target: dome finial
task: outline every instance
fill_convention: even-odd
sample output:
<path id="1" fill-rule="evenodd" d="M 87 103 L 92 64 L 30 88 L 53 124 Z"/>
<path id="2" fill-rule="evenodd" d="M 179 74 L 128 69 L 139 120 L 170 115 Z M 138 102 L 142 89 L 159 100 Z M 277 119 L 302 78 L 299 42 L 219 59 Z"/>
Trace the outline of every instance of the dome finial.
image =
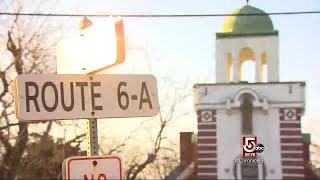
<path id="1" fill-rule="evenodd" d="M 249 0 L 246 0 L 246 4 L 249 5 Z"/>

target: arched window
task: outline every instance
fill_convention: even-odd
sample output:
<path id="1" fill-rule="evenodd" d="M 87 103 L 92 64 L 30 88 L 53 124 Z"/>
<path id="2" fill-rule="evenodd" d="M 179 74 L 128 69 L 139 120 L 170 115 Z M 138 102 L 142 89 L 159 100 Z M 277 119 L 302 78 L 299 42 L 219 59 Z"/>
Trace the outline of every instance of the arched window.
<path id="1" fill-rule="evenodd" d="M 235 179 L 265 179 L 267 174 L 267 170 L 266 165 L 263 158 L 258 156 L 259 157 L 245 157 L 239 156 L 235 158 L 234 163 L 233 170 Z M 241 157 L 242 161 L 242 162 L 240 162 L 238 161 Z M 245 161 L 246 159 L 246 163 L 243 163 L 244 160 Z M 258 164 L 257 162 L 258 160 Z"/>
<path id="2" fill-rule="evenodd" d="M 240 80 L 242 81 L 255 82 L 256 65 L 254 53 L 251 48 L 242 48 L 240 51 L 239 56 L 239 60 L 240 64 L 239 68 Z"/>

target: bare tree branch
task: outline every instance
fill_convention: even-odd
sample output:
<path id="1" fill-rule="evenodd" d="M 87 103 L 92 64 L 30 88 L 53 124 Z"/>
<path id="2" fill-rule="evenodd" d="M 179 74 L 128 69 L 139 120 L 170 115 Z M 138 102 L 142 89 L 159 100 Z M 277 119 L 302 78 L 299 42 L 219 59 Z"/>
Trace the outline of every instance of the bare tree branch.
<path id="1" fill-rule="evenodd" d="M 10 124 L 10 123 L 5 126 L 0 127 L 0 131 L 6 129 L 8 129 L 10 127 L 19 125 L 21 123 L 12 123 Z"/>
<path id="2" fill-rule="evenodd" d="M 7 151 L 11 151 L 12 149 L 12 147 L 10 143 L 9 142 L 8 138 L 4 136 L 2 132 L 0 132 L 0 140 L 3 145 L 4 143 L 4 145 L 7 150 Z"/>
<path id="3" fill-rule="evenodd" d="M 43 137 L 48 137 L 49 135 L 50 129 L 51 131 L 52 123 L 54 121 L 49 121 L 47 125 L 46 129 L 43 134 Z"/>
<path id="4" fill-rule="evenodd" d="M 0 94 L 0 100 L 3 98 L 8 91 L 9 89 L 8 90 L 9 85 L 7 80 L 6 77 L 6 71 L 0 71 L 0 79 L 3 85 L 1 86 L 3 86 L 3 90 Z"/>
<path id="5" fill-rule="evenodd" d="M 165 128 L 166 128 L 169 121 L 172 120 L 172 115 L 166 116 L 170 119 L 163 119 L 162 113 L 160 111 L 160 119 L 159 117 L 160 123 L 160 128 L 158 132 L 153 146 L 154 146 L 153 151 L 152 153 L 148 153 L 147 158 L 141 163 L 134 163 L 130 166 L 128 172 L 127 170 L 127 175 L 126 179 L 131 180 L 133 180 L 137 178 L 138 174 L 142 172 L 147 166 L 155 161 L 159 152 L 162 148 L 161 145 L 164 138 L 163 133 Z M 171 109 L 170 115 L 174 113 L 174 104 Z"/>
<path id="6" fill-rule="evenodd" d="M 78 135 L 74 138 L 66 142 L 65 144 L 70 144 L 76 142 L 78 141 L 76 140 L 80 140 L 79 139 L 84 137 L 87 135 L 84 133 L 79 135 Z"/>

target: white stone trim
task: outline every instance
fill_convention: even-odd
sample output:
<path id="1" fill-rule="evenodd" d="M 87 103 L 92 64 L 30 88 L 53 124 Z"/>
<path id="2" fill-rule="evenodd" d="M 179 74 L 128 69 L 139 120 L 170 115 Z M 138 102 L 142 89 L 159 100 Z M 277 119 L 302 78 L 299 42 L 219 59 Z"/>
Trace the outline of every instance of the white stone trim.
<path id="1" fill-rule="evenodd" d="M 200 143 L 201 144 L 197 144 L 197 146 L 216 146 L 218 144 L 214 143 L 208 143 L 204 144 Z"/>
<path id="2" fill-rule="evenodd" d="M 268 101 L 268 108 L 271 109 L 288 108 L 304 108 L 305 106 L 306 105 L 302 102 L 273 102 Z M 194 105 L 194 107 L 196 110 L 209 109 L 214 109 L 219 110 L 221 109 L 226 110 L 226 102 L 223 102 L 223 104 L 219 103 L 212 104 L 206 103 L 208 104 L 198 104 Z M 235 106 L 231 104 L 232 108 L 236 107 Z M 258 107 L 262 107 L 261 105 Z"/>
<path id="3" fill-rule="evenodd" d="M 198 132 L 216 132 L 216 129 L 198 129 Z"/>
<path id="4" fill-rule="evenodd" d="M 281 146 L 303 146 L 303 143 L 299 142 L 297 143 L 282 143 Z"/>
<path id="5" fill-rule="evenodd" d="M 198 165 L 198 168 L 217 168 L 217 166 L 215 165 Z"/>
<path id="6" fill-rule="evenodd" d="M 302 136 L 294 136 L 284 135 L 279 136 L 282 138 L 290 138 L 288 139 L 293 138 L 301 138 L 302 140 Z"/>
<path id="7" fill-rule="evenodd" d="M 280 128 L 280 130 L 302 130 L 299 128 Z"/>
<path id="8" fill-rule="evenodd" d="M 290 154 L 291 153 L 295 154 L 299 153 L 303 153 L 303 151 L 302 150 L 298 151 L 292 151 L 284 150 L 280 152 L 282 153 L 286 153 Z"/>
<path id="9" fill-rule="evenodd" d="M 282 166 L 282 169 L 304 169 L 304 166 L 300 166 L 302 165 L 298 166 L 297 165 L 295 166 Z"/>
<path id="10" fill-rule="evenodd" d="M 280 160 L 285 161 L 302 161 L 303 163 L 304 159 L 302 158 L 283 158 Z"/>
<path id="11" fill-rule="evenodd" d="M 215 121 L 212 121 L 208 122 L 198 122 L 198 125 L 215 125 L 217 123 Z"/>
<path id="12" fill-rule="evenodd" d="M 280 123 L 283 124 L 291 124 L 289 123 L 295 124 L 299 124 L 302 122 L 299 120 L 290 121 L 286 120 L 280 120 Z M 299 127 L 298 129 L 300 130 Z"/>
<path id="13" fill-rule="evenodd" d="M 241 90 L 237 91 L 233 99 L 235 103 L 236 102 L 239 102 L 239 99 L 241 95 L 245 94 L 249 94 L 253 96 L 254 98 L 254 102 L 259 102 L 259 98 L 260 99 L 258 94 L 255 90 L 248 88 L 242 88 L 244 89 L 239 89 Z"/>
<path id="14" fill-rule="evenodd" d="M 198 153 L 201 154 L 215 154 L 216 152 L 216 150 L 199 150 Z"/>
<path id="15" fill-rule="evenodd" d="M 200 161 L 204 161 L 217 160 L 217 158 L 197 158 L 199 162 Z"/>
<path id="16" fill-rule="evenodd" d="M 272 108 L 304 108 L 305 106 L 305 105 L 302 101 L 300 102 L 270 102 L 269 100 L 269 104 L 270 104 Z"/>
<path id="17" fill-rule="evenodd" d="M 283 145 L 288 146 L 286 145 L 291 146 L 303 146 L 303 144 L 299 142 L 295 143 L 291 142 L 289 143 L 282 143 L 279 145 Z"/>
<path id="18" fill-rule="evenodd" d="M 198 172 L 197 175 L 200 176 L 216 176 L 217 174 L 218 173 L 214 173 L 212 172 L 213 173 L 203 172 Z"/>
<path id="19" fill-rule="evenodd" d="M 198 136 L 198 139 L 216 139 L 216 136 Z"/>
<path id="20" fill-rule="evenodd" d="M 283 176 L 298 177 L 304 177 L 304 174 L 290 173 L 283 173 Z"/>
<path id="21" fill-rule="evenodd" d="M 206 150 L 202 150 L 204 151 L 198 151 L 198 154 L 212 154 L 213 155 L 218 153 L 215 151 L 210 151 L 206 152 Z"/>
<path id="22" fill-rule="evenodd" d="M 295 153 L 300 154 L 304 153 L 302 152 L 304 151 L 296 151 L 298 152 L 292 151 L 286 151 L 285 153 L 292 154 L 297 154 Z M 284 153 L 284 152 L 285 151 L 281 151 L 281 153 Z"/>

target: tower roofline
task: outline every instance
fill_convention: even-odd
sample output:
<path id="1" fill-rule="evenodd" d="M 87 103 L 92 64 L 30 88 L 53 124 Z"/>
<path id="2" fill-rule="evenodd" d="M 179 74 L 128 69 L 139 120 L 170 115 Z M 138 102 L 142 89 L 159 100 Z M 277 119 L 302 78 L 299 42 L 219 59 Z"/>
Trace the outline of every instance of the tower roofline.
<path id="1" fill-rule="evenodd" d="M 279 82 L 256 82 L 252 83 L 244 82 L 235 82 L 227 83 L 229 82 L 223 83 L 198 83 L 193 85 L 194 88 L 201 86 L 209 86 L 226 85 L 258 85 L 256 84 L 260 85 L 277 84 L 300 84 L 302 86 L 306 86 L 306 82 L 304 81 L 281 81 Z"/>
<path id="2" fill-rule="evenodd" d="M 278 35 L 278 31 L 276 30 L 272 32 L 256 33 L 222 33 L 220 32 L 216 33 L 216 38 L 223 38 L 236 37 L 240 37 L 255 36 L 271 36 Z"/>

